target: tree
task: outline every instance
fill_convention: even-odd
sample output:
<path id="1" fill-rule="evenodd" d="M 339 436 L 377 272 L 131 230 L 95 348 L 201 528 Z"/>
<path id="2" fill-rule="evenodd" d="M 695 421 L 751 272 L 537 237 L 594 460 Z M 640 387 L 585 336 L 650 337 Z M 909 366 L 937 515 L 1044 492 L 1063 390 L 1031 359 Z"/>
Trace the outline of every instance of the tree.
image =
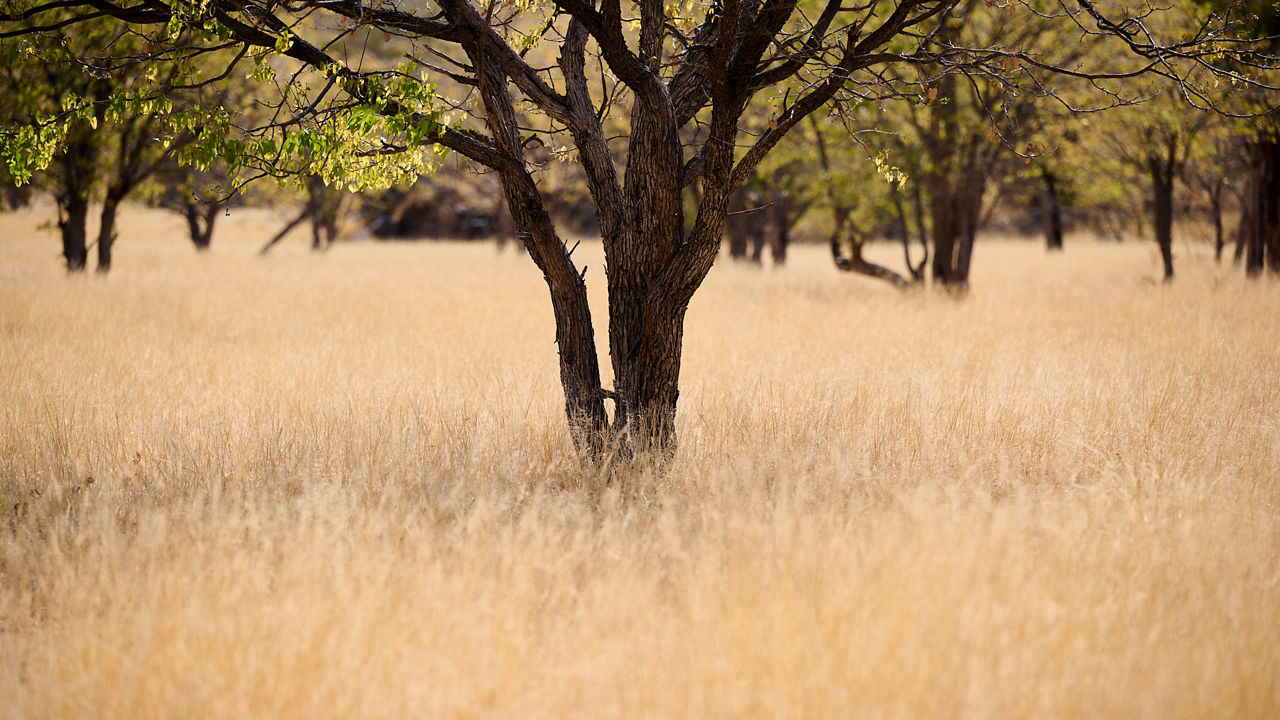
<path id="1" fill-rule="evenodd" d="M 172 211 L 182 215 L 187 223 L 189 236 L 196 250 L 202 252 L 210 248 L 213 233 L 219 214 L 224 212 L 227 204 L 226 197 L 232 182 L 220 162 L 203 171 L 180 163 L 170 155 L 162 164 L 155 174 L 155 183 L 147 199 L 149 203 Z"/>
<path id="2" fill-rule="evenodd" d="M 1242 217 L 1239 231 L 1240 245 L 1244 251 L 1246 274 L 1257 277 L 1265 268 L 1273 275 L 1280 274 L 1280 115 L 1271 99 L 1260 89 L 1245 84 L 1243 91 L 1249 98 L 1250 108 L 1261 117 L 1242 128 L 1241 134 L 1246 156 L 1246 179 L 1242 201 Z M 1249 0 L 1246 5 L 1256 36 L 1267 38 L 1267 45 L 1273 52 L 1280 44 L 1280 5 L 1259 0 Z M 1252 58 L 1227 57 L 1224 63 L 1233 69 L 1249 69 Z"/>
<path id="3" fill-rule="evenodd" d="M 306 179 L 306 199 L 299 214 L 289 222 L 260 249 L 259 254 L 265 255 L 292 230 L 304 221 L 310 221 L 312 232 L 311 250 L 315 251 L 326 251 L 340 236 L 340 226 L 350 207 L 350 193 L 327 186 L 321 178 L 313 175 Z"/>
<path id="4" fill-rule="evenodd" d="M 1188 108 L 1172 95 L 1172 88 L 1160 88 L 1157 97 L 1142 106 L 1113 111 L 1118 115 L 1107 130 L 1100 134 L 1103 140 L 1102 150 L 1148 181 L 1150 189 L 1153 234 L 1161 255 L 1164 282 L 1172 281 L 1174 274 L 1172 243 L 1175 182 L 1183 172 L 1186 161 L 1210 117 L 1208 113 Z"/>
<path id="5" fill-rule="evenodd" d="M 97 243 L 97 271 L 108 272 L 112 264 L 118 208 L 178 145 L 157 141 L 161 117 L 171 108 L 168 98 L 160 96 L 129 103 L 129 94 L 146 79 L 143 74 L 157 70 L 127 60 L 143 50 L 136 37 L 111 34 L 112 27 L 100 21 L 88 21 L 65 28 L 50 28 L 44 43 L 17 45 L 7 42 L 0 52 L 5 70 L 0 79 L 10 98 L 7 110 L 22 124 L 36 128 L 60 121 L 59 143 L 45 148 L 52 161 L 43 179 L 55 199 L 67 271 L 76 272 L 86 269 L 90 245 L 86 226 L 91 202 L 101 200 Z M 84 40 L 105 45 L 108 50 L 90 60 L 75 58 L 71 47 Z M 22 177 L 28 169 L 11 166 L 10 171 Z M 55 138 L 48 136 L 41 139 L 47 144 Z M 66 63 L 75 63 L 68 72 Z"/>
<path id="6" fill-rule="evenodd" d="M 227 55 L 229 71 L 247 57 L 260 65 L 274 52 L 290 61 L 274 120 L 241 134 L 217 109 L 207 109 L 193 146 L 226 157 L 235 168 L 273 177 L 319 175 L 328 183 L 362 187 L 414 177 L 430 163 L 433 146 L 453 150 L 498 173 L 515 227 L 549 287 L 571 436 L 582 455 L 595 457 L 612 437 L 625 450 L 673 447 L 685 313 L 716 258 L 732 194 L 789 131 L 849 87 L 871 88 L 894 68 L 927 67 L 942 81 L 957 74 L 997 78 L 1011 86 L 1036 84 L 1046 72 L 1092 73 L 1086 66 L 1061 67 L 1051 55 L 1000 45 L 934 44 L 934 31 L 975 16 L 953 0 L 876 0 L 860 5 L 792 0 L 718 0 L 706 5 L 639 0 L 624 13 L 621 0 L 490 1 L 435 0 L 417 13 L 393 1 L 331 0 L 278 4 L 253 0 L 152 0 L 123 6 L 108 0 L 9 0 L 2 35 L 13 38 L 104 15 L 126 24 L 121 30 L 143 35 L 158 49 L 138 62 L 172 64 L 182 70 L 196 55 Z M 596 208 L 607 265 L 609 350 L 616 387 L 603 389 L 584 277 L 550 218 L 527 160 L 532 136 L 580 162 Z M 1188 37 L 1144 34 L 1142 20 L 1088 0 L 1045 13 L 1080 30 L 1082 42 L 1107 57 L 1122 49 L 1134 62 L 1120 74 L 1108 69 L 1098 82 L 1115 83 L 1133 75 L 1205 62 L 1210 53 L 1241 53 L 1248 45 L 1220 43 L 1233 18 L 1214 15 Z M 362 64 L 359 45 L 396 36 L 408 39 L 413 65 Z M 748 106 L 773 100 L 768 129 L 748 138 L 739 129 Z M 630 103 L 628 132 L 613 141 L 604 130 L 605 118 Z M 42 159 L 35 144 L 11 135 L 0 155 Z M 528 61 L 529 49 L 550 44 L 559 54 L 550 67 Z M 686 223 L 683 188 L 698 184 L 698 204 Z M 459 90 L 441 95 L 418 72 L 448 80 Z M 606 397 L 615 403 L 612 420 L 605 410 Z"/>

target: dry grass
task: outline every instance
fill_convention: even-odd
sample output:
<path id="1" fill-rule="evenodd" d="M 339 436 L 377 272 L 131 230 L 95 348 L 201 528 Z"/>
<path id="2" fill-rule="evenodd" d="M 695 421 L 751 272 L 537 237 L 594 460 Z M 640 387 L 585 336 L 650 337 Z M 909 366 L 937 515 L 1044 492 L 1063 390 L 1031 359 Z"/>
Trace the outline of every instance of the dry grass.
<path id="1" fill-rule="evenodd" d="M 196 257 L 170 218 L 136 211 L 127 218 L 112 277 L 66 279 L 56 265 L 56 244 L 28 214 L 0 217 L 0 699 L 5 717 L 1018 718 L 1272 718 L 1280 713 L 1280 287 L 1215 268 L 1199 249 L 1180 247 L 1178 282 L 1159 287 L 1151 248 L 1076 242 L 1056 258 L 1032 244 L 990 243 L 977 248 L 975 292 L 962 304 L 837 274 L 819 249 L 801 249 L 785 272 L 718 266 L 690 310 L 678 457 L 664 470 L 641 470 L 606 487 L 568 460 L 545 289 L 529 262 L 486 246 L 349 244 L 314 258 L 295 239 L 265 260 L 250 255 L 275 222 L 261 214 L 238 212 L 208 257 Z M 598 250 L 589 249 L 589 279 L 601 284 Z"/>

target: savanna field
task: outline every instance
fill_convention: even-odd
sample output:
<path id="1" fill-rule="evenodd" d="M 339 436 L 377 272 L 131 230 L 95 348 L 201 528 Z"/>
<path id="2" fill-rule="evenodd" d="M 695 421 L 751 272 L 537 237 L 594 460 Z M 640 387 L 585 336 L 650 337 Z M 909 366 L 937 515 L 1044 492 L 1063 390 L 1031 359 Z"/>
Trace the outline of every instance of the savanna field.
<path id="1" fill-rule="evenodd" d="M 584 468 L 571 459 L 546 287 L 528 258 L 483 244 L 340 244 L 326 254 L 309 253 L 300 232 L 262 259 L 254 253 L 283 221 L 262 211 L 232 211 L 205 257 L 193 252 L 179 217 L 133 209 L 125 215 L 110 277 L 66 278 L 45 207 L 0 217 L 0 716 L 16 718 L 1280 718 L 1280 283 L 1245 281 L 1241 269 L 1214 265 L 1207 245 L 1177 242 L 1178 279 L 1161 286 L 1153 242 L 1114 244 L 1069 237 L 1065 254 L 1047 256 L 1039 242 L 986 241 L 975 249 L 973 290 L 963 302 L 837 273 L 824 247 L 800 246 L 784 271 L 717 265 L 688 313 L 677 455 L 665 465 Z M 583 244 L 603 361 L 607 368 L 602 264 L 598 246 Z M 900 263 L 898 247 L 875 247 L 876 259 Z"/>

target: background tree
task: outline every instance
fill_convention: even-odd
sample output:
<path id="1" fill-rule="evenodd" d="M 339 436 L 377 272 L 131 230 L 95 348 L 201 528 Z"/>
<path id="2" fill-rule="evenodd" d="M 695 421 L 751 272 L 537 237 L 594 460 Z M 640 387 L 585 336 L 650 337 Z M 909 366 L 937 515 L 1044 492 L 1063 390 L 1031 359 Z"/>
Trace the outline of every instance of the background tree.
<path id="1" fill-rule="evenodd" d="M 158 77 L 159 68 L 132 62 L 146 50 L 138 38 L 104 21 L 86 21 L 0 45 L 1 81 L 8 95 L 5 111 L 9 123 L 27 126 L 29 143 L 41 143 L 50 160 L 38 183 L 53 194 L 58 210 L 58 224 L 67 270 L 75 272 L 86 268 L 90 246 L 87 227 L 90 206 L 95 199 L 102 201 L 96 240 L 98 272 L 110 271 L 116 237 L 116 218 L 120 204 L 156 169 L 165 157 L 177 147 L 172 137 L 160 140 L 162 117 L 173 109 L 168 96 L 156 94 L 140 99 L 137 92 L 142 85 L 169 81 Z M 27 179 L 30 169 L 20 164 L 10 165 L 10 172 L 18 179 Z M 80 53 L 85 46 L 102 48 L 100 53 Z"/>

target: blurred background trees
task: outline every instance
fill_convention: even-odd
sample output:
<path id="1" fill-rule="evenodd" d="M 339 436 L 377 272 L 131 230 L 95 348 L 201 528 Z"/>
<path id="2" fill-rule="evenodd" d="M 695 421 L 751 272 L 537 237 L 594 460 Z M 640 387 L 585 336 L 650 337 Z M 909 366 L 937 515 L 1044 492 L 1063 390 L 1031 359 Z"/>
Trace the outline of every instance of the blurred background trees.
<path id="1" fill-rule="evenodd" d="M 1042 236 L 1048 250 L 1062 249 L 1065 235 L 1081 232 L 1117 240 L 1150 236 L 1157 242 L 1164 278 L 1173 277 L 1175 226 L 1189 239 L 1210 241 L 1219 259 L 1227 246 L 1250 274 L 1280 270 L 1275 198 L 1280 192 L 1280 118 L 1268 110 L 1276 99 L 1264 90 L 1222 82 L 1219 95 L 1192 97 L 1168 77 L 1124 82 L 1141 103 L 1097 101 L 1096 81 L 1041 75 L 1043 93 L 1027 93 L 993 78 L 940 74 L 922 66 L 880 75 L 879 82 L 850 87 L 763 161 L 731 198 L 723 252 L 734 260 L 782 265 L 792 242 L 823 242 L 832 248 L 834 266 L 906 287 L 926 283 L 964 292 L 980 231 Z M 133 199 L 182 215 L 193 248 L 207 249 L 227 204 L 297 205 L 264 252 L 298 227 L 310 227 L 309 242 L 317 250 L 348 237 L 512 240 L 513 232 L 496 176 L 457 159 L 388 190 L 351 193 L 330 187 L 317 175 L 263 191 L 239 184 L 214 147 L 196 142 L 200 132 L 173 124 L 174 107 L 216 101 L 251 124 L 272 117 L 255 95 L 262 84 L 280 85 L 289 65 L 278 58 L 253 57 L 221 78 L 212 66 L 157 81 L 168 89 L 148 113 L 136 100 L 141 85 L 157 82 L 154 68 L 125 61 L 153 50 L 142 35 L 113 33 L 106 22 L 87 22 L 0 44 L 0 81 L 9 99 L 0 112 L 6 127 L 38 127 L 60 113 L 72 118 L 47 167 L 30 178 L 4 167 L 5 208 L 28 203 L 34 192 L 52 198 L 67 270 L 82 271 L 96 249 L 98 271 L 111 269 L 119 205 Z M 964 0 L 931 34 L 934 49 L 981 45 L 1024 49 L 1072 44 L 1073 28 L 1054 19 L 1049 7 Z M 580 165 L 568 148 L 548 146 L 539 139 L 532 146 L 539 188 L 558 224 L 574 235 L 596 235 L 599 226 Z M 1276 8 L 1264 1 L 1236 5 L 1259 38 L 1280 34 Z M 405 39 L 366 31 L 363 51 L 390 64 L 407 55 Z M 879 241 L 902 244 L 903 262 L 889 267 L 865 261 L 863 247 Z M 769 128 L 768 106 L 752 106 L 743 125 L 756 136 Z M 82 72 L 66 72 L 54 63 L 33 61 L 38 54 L 80 63 Z M 1190 10 L 1159 18 L 1164 25 L 1194 23 L 1199 16 Z M 94 67 L 83 64 L 84 47 L 110 46 Z M 627 132 L 628 117 L 620 113 L 607 119 L 615 132 Z M 527 49 L 538 62 L 555 62 L 548 47 Z M 1099 58 L 1065 57 L 1097 72 Z M 442 86 L 458 82 L 454 72 L 434 75 Z M 1229 107 L 1227 116 L 1193 106 Z M 1236 57 L 1219 61 L 1223 67 L 1248 63 Z M 783 86 L 775 101 L 799 89 Z M 1225 10 L 1224 4 L 1186 5 Z M 1017 58 L 1002 61 L 1016 71 Z"/>

